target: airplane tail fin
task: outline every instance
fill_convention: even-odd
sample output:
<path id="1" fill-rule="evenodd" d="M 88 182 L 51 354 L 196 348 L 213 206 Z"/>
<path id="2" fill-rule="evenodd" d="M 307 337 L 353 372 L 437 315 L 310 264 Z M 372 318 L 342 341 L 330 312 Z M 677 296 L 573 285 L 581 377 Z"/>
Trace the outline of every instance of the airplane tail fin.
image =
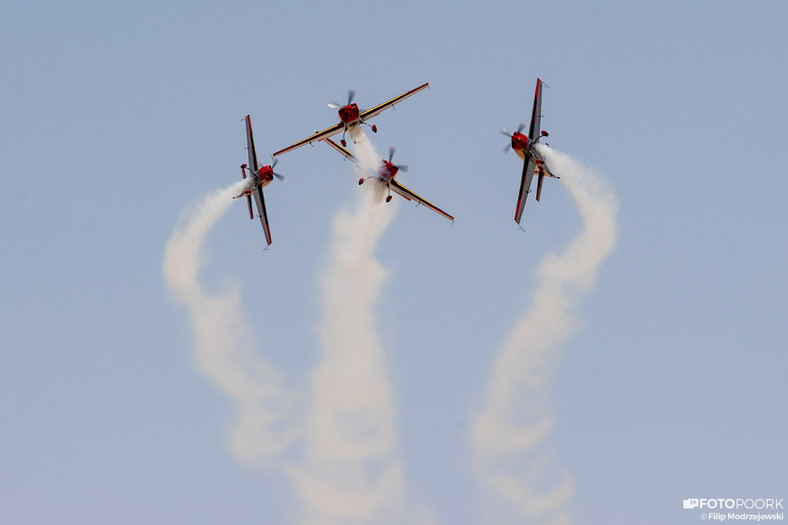
<path id="1" fill-rule="evenodd" d="M 252 204 L 252 200 L 250 195 L 246 195 L 247 202 L 250 219 L 253 220 L 254 218 Z"/>

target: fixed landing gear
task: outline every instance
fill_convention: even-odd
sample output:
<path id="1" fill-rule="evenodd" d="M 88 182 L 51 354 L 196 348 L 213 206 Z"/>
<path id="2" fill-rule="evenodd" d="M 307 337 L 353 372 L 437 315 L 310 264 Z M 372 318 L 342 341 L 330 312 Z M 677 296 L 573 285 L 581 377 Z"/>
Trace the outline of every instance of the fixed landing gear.
<path id="1" fill-rule="evenodd" d="M 365 125 L 366 125 L 370 128 L 373 133 L 377 133 L 377 126 L 373 124 L 374 125 L 370 125 L 368 122 L 364 121 L 361 121 L 360 124 Z"/>
<path id="2" fill-rule="evenodd" d="M 347 145 L 346 141 L 344 138 L 340 140 L 340 142 L 343 147 L 346 147 Z"/>
<path id="3" fill-rule="evenodd" d="M 387 201 L 387 203 L 391 201 L 392 197 L 392 195 L 388 195 L 385 200 L 386 203 Z"/>
<path id="4" fill-rule="evenodd" d="M 364 178 L 360 178 L 358 182 L 359 185 L 362 185 L 363 184 L 365 180 Z"/>

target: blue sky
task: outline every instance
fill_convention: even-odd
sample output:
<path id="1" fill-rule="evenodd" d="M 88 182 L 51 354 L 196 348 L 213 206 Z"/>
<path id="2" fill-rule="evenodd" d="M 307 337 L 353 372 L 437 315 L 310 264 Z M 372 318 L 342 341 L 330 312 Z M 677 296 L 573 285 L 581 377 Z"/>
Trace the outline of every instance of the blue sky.
<path id="1" fill-rule="evenodd" d="M 0 521 L 11 523 L 136 523 L 295 522 L 297 503 L 289 482 L 280 472 L 238 464 L 226 447 L 235 408 L 194 369 L 187 314 L 172 298 L 162 278 L 163 249 L 179 216 L 207 192 L 235 181 L 245 156 L 242 117 L 250 113 L 261 157 L 334 123 L 336 114 L 325 105 L 354 88 L 358 105 L 369 107 L 429 80 L 432 88 L 376 118 L 378 151 L 397 146 L 397 161 L 411 166 L 401 181 L 458 218 L 455 224 L 403 202 L 375 254 L 390 274 L 376 309 L 397 411 L 397 447 L 409 503 L 429 508 L 438 523 L 482 523 L 490 496 L 474 476 L 468 435 L 504 336 L 534 298 L 537 268 L 546 253 L 563 249 L 582 223 L 560 182 L 547 180 L 541 203 L 528 202 L 522 233 L 512 221 L 521 167 L 497 129 L 528 121 L 536 76 L 546 81 L 542 123 L 553 146 L 592 167 L 613 185 L 619 201 L 617 248 L 600 268 L 597 286 L 576 309 L 583 326 L 561 345 L 548 390 L 556 425 L 549 435 L 556 470 L 570 473 L 575 488 L 565 507 L 573 522 L 695 523 L 698 515 L 680 508 L 683 497 L 786 497 L 786 291 L 784 124 L 786 120 L 784 6 L 776 2 L 629 3 L 511 2 L 444 4 L 357 2 L 292 5 L 268 3 L 92 3 L 11 2 L 0 15 L 4 84 L 0 126 L 4 181 L 0 210 L 4 273 L 0 330 Z M 351 170 L 327 146 L 319 145 L 284 155 L 277 169 L 288 178 L 265 188 L 274 246 L 262 254 L 263 234 L 237 202 L 209 234 L 203 280 L 216 291 L 237 282 L 262 355 L 280 369 L 293 389 L 305 391 L 319 351 L 319 275 L 325 265 L 333 216 L 359 191 Z"/>

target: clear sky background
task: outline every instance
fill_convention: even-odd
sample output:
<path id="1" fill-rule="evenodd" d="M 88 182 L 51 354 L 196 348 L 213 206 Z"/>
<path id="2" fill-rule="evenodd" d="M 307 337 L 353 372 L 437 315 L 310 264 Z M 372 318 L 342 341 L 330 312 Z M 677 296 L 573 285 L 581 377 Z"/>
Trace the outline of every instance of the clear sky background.
<path id="1" fill-rule="evenodd" d="M 549 434 L 554 469 L 570 474 L 575 490 L 565 506 L 574 523 L 697 523 L 699 514 L 681 509 L 681 499 L 695 497 L 788 497 L 787 342 L 786 146 L 786 6 L 780 2 L 336 2 L 11 2 L 0 8 L 2 84 L 0 110 L 2 281 L 0 335 L 0 523 L 291 523 L 298 519 L 291 483 L 279 472 L 238 464 L 229 453 L 226 439 L 235 407 L 194 369 L 187 312 L 173 300 L 162 279 L 163 249 L 180 214 L 207 192 L 234 182 L 246 157 L 242 117 L 250 113 L 261 158 L 337 121 L 328 99 L 343 101 L 351 87 L 360 106 L 370 107 L 429 80 L 431 88 L 377 117 L 373 142 L 381 153 L 394 144 L 399 162 L 411 165 L 401 181 L 458 218 L 454 225 L 427 210 L 402 205 L 375 253 L 390 274 L 376 312 L 397 408 L 397 444 L 408 499 L 442 524 L 483 522 L 490 496 L 473 474 L 468 434 L 489 380 L 494 357 L 510 327 L 531 304 L 538 266 L 545 254 L 562 249 L 582 224 L 560 181 L 546 180 L 541 203 L 528 202 L 521 232 L 512 221 L 521 165 L 497 130 L 528 122 L 537 75 L 545 81 L 542 124 L 553 146 L 592 167 L 614 186 L 619 202 L 617 248 L 601 268 L 597 285 L 577 309 L 583 327 L 563 344 L 548 387 L 556 425 Z M 305 389 L 318 356 L 319 276 L 325 262 L 333 217 L 359 190 L 348 164 L 323 144 L 285 154 L 276 169 L 288 178 L 265 188 L 274 246 L 263 254 L 264 234 L 239 201 L 219 222 L 209 238 L 203 279 L 213 288 L 242 282 L 243 304 L 259 341 L 259 354 L 282 370 L 293 390 Z"/>

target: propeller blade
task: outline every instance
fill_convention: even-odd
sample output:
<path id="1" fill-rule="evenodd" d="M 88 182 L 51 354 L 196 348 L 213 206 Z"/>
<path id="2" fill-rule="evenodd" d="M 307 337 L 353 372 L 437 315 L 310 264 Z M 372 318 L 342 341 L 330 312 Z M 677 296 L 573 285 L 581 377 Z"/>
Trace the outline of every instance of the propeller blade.
<path id="1" fill-rule="evenodd" d="M 507 143 L 507 144 L 503 150 L 504 153 L 508 153 L 511 147 L 511 143 Z"/>
<path id="2" fill-rule="evenodd" d="M 273 172 L 273 175 L 278 179 L 284 182 L 285 176 L 282 175 L 275 172 Z"/>
<path id="3" fill-rule="evenodd" d="M 408 165 L 399 165 L 395 166 L 397 167 L 399 171 L 407 172 L 408 170 Z"/>
<path id="4" fill-rule="evenodd" d="M 355 96 L 356 91 L 352 89 L 349 89 L 348 92 L 348 100 L 347 104 L 350 105 L 352 101 Z"/>
<path id="5" fill-rule="evenodd" d="M 272 169 L 276 166 L 278 162 L 278 158 L 276 157 L 274 157 L 271 165 Z"/>
<path id="6" fill-rule="evenodd" d="M 389 162 L 391 162 L 396 149 L 395 147 L 389 147 Z"/>
<path id="7" fill-rule="evenodd" d="M 342 106 L 337 103 L 333 101 L 329 101 L 328 106 L 329 108 L 334 109 L 338 109 L 342 107 Z"/>
<path id="8" fill-rule="evenodd" d="M 500 133 L 501 134 L 503 135 L 511 138 L 512 134 L 508 132 L 505 128 L 501 128 Z"/>
<path id="9" fill-rule="evenodd" d="M 518 134 L 519 132 L 520 134 L 525 127 L 525 125 L 524 123 L 520 123 L 518 128 L 517 130 Z"/>

